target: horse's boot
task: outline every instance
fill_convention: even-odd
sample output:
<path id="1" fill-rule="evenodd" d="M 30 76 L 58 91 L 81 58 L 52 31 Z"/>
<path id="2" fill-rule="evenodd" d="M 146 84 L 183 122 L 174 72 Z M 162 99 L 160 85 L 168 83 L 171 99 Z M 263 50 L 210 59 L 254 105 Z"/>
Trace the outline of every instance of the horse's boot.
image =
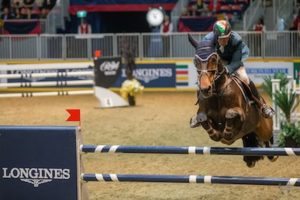
<path id="1" fill-rule="evenodd" d="M 250 88 L 252 93 L 256 99 L 256 101 L 255 99 L 256 104 L 261 111 L 263 117 L 268 118 L 272 118 L 275 113 L 274 110 L 263 101 L 258 92 L 255 85 L 251 80 L 249 86 Z"/>
<path id="2" fill-rule="evenodd" d="M 193 116 L 192 116 L 190 120 L 190 128 L 195 128 L 200 126 L 201 124 L 201 122 L 198 117 L 198 114 L 197 114 Z"/>

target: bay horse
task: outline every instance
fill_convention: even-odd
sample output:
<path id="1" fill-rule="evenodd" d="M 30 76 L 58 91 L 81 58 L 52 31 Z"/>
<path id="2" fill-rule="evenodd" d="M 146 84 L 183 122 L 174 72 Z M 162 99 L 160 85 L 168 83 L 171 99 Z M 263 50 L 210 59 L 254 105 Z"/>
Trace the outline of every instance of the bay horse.
<path id="1" fill-rule="evenodd" d="M 273 143 L 273 123 L 272 119 L 262 117 L 259 110 L 251 98 L 252 93 L 247 84 L 244 84 L 237 76 L 228 74 L 219 56 L 215 50 L 211 41 L 204 41 L 198 42 L 190 35 L 188 35 L 189 41 L 195 49 L 196 53 L 194 58 L 194 62 L 198 75 L 198 89 L 197 94 L 199 107 L 197 114 L 197 120 L 206 131 L 211 139 L 215 141 L 219 141 L 224 144 L 231 145 L 238 139 L 242 139 L 244 147 L 270 147 Z M 261 159 L 263 159 L 263 156 L 244 156 L 244 160 L 248 167 L 254 167 L 256 162 Z M 271 161 L 275 161 L 278 157 L 268 156 Z"/>

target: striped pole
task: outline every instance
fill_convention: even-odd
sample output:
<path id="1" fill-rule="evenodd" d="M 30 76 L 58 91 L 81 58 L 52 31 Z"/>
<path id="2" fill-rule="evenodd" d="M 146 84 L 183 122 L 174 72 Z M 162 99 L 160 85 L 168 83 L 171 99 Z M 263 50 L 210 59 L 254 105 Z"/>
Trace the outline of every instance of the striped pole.
<path id="1" fill-rule="evenodd" d="M 7 83 L 0 83 L 0 88 L 17 87 L 33 87 L 50 86 L 60 86 L 58 87 L 67 86 L 85 85 L 93 85 L 95 81 L 91 80 L 69 80 L 59 80 L 57 81 L 49 81 L 31 82 L 25 82 Z"/>
<path id="2" fill-rule="evenodd" d="M 77 95 L 83 95 L 94 94 L 94 90 L 78 90 L 76 91 L 66 91 L 48 92 L 32 92 L 14 93 L 0 94 L 0 98 L 15 97 L 29 97 L 46 96 L 60 96 Z"/>
<path id="3" fill-rule="evenodd" d="M 260 185 L 281 186 L 293 186 L 300 187 L 300 178 L 283 178 L 261 177 L 253 177 L 231 176 L 209 176 L 187 175 L 156 175 L 134 174 L 82 174 L 81 177 L 83 181 L 92 182 L 96 181 L 105 182 L 154 182 L 159 183 L 157 182 L 170 183 L 182 183 L 217 184 L 229 184 L 252 185 Z"/>
<path id="4" fill-rule="evenodd" d="M 81 71 L 63 72 L 56 72 L 38 73 L 31 73 L 13 74 L 0 74 L 0 79 L 3 78 L 9 79 L 24 78 L 34 78 L 59 77 L 70 77 L 83 76 L 87 76 L 92 77 L 94 76 L 94 72 L 90 70 L 91 71 Z"/>
<path id="5" fill-rule="evenodd" d="M 173 146 L 131 146 L 109 145 L 81 145 L 80 148 L 81 152 L 88 153 L 93 153 L 97 152 L 102 153 L 141 153 L 164 154 L 196 154 L 219 155 L 233 155 L 256 156 L 300 156 L 300 148 L 252 148 L 248 147 L 244 148 L 232 147 L 233 148 L 221 147 L 199 147 L 191 146 L 187 147 Z"/>

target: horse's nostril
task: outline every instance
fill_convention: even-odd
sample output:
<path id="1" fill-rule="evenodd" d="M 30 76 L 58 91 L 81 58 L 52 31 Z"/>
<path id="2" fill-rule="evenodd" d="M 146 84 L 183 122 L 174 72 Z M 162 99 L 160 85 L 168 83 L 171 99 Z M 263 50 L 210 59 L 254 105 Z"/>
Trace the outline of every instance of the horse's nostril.
<path id="1" fill-rule="evenodd" d="M 200 89 L 203 90 L 201 91 L 208 92 L 211 88 L 211 86 L 209 86 L 205 88 Z"/>

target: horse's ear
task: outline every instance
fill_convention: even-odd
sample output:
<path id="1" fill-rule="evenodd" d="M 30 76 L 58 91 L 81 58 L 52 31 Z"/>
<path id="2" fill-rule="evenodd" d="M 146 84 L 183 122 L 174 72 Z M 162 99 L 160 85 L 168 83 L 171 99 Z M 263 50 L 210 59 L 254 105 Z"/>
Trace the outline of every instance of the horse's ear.
<path id="1" fill-rule="evenodd" d="M 190 43 L 191 43 L 194 48 L 197 48 L 198 44 L 198 40 L 197 42 L 188 32 L 188 39 Z"/>

